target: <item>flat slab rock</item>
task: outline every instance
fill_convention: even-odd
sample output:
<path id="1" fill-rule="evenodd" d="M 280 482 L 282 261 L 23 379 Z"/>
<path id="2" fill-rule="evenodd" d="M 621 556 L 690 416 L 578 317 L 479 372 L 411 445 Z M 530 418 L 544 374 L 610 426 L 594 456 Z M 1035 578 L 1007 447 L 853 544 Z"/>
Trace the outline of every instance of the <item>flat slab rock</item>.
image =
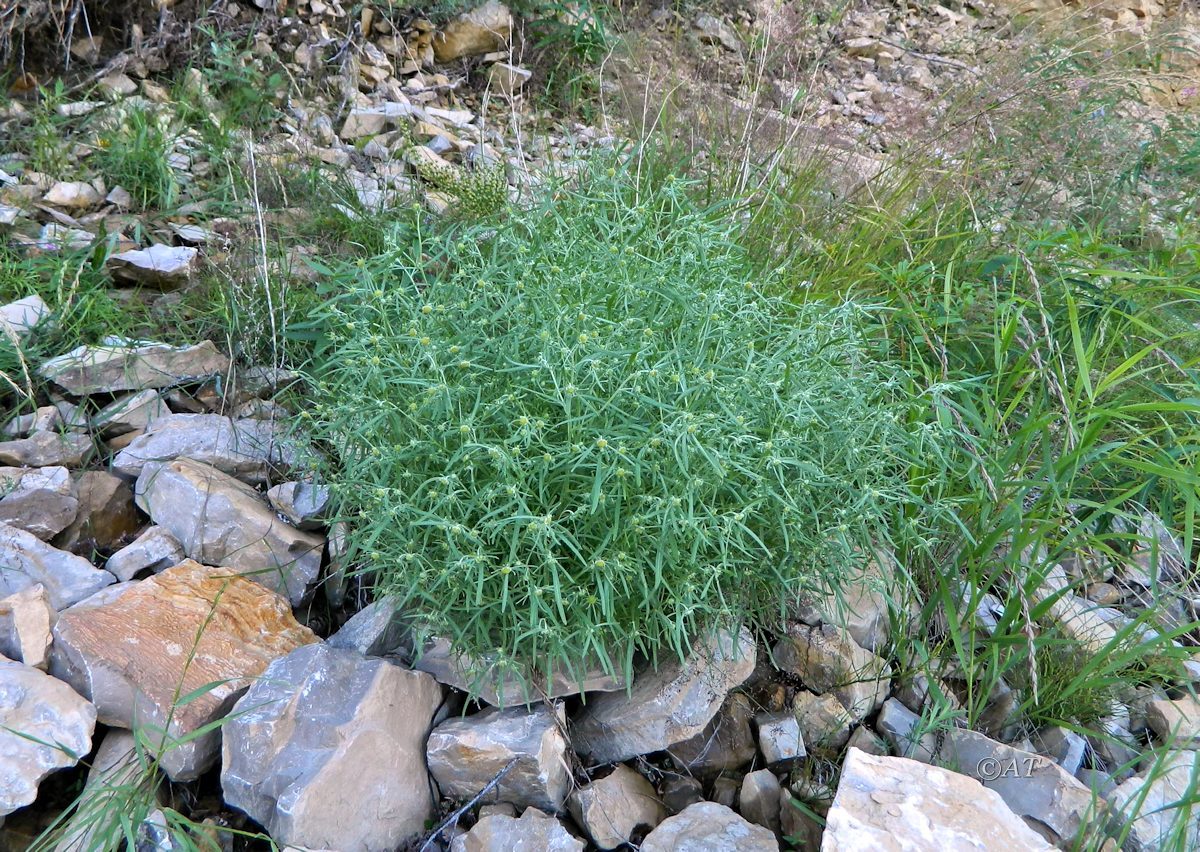
<path id="1" fill-rule="evenodd" d="M 230 360 L 218 351 L 212 342 L 205 341 L 192 346 L 176 347 L 158 343 L 129 346 L 83 346 L 43 363 L 37 373 L 75 396 L 152 388 L 166 388 L 227 373 L 230 367 Z"/>
<path id="2" fill-rule="evenodd" d="M 0 596 L 15 593 L 39 583 L 44 586 L 51 604 L 55 610 L 62 610 L 89 597 L 115 581 L 113 575 L 95 567 L 85 559 L 54 547 L 25 531 L 0 522 Z"/>
<path id="3" fill-rule="evenodd" d="M 291 467 L 295 462 L 295 455 L 291 445 L 285 441 L 282 428 L 268 421 L 245 419 L 235 420 L 218 414 L 169 414 L 154 420 L 145 431 L 114 456 L 112 467 L 117 473 L 133 478 L 139 476 L 147 464 L 185 458 L 210 465 L 225 473 L 247 482 L 263 483 L 273 467 Z"/>
<path id="4" fill-rule="evenodd" d="M 57 618 L 57 614 L 52 607 L 46 589 L 40 584 L 36 584 L 0 599 L 0 654 L 35 668 L 44 669 L 48 666 L 48 656 L 52 641 L 52 628 Z"/>
<path id="5" fill-rule="evenodd" d="M 648 670 L 638 675 L 629 694 L 622 692 L 605 693 L 591 698 L 574 721 L 571 740 L 577 752 L 597 764 L 614 762 L 665 749 L 699 734 L 717 713 L 729 692 L 748 678 L 756 665 L 756 646 L 748 630 L 743 629 L 736 635 L 723 631 L 698 640 L 685 664 L 672 660 L 664 662 L 657 671 Z"/>
<path id="6" fill-rule="evenodd" d="M 779 842 L 770 830 L 751 823 L 724 805 L 706 801 L 691 805 L 678 814 L 663 821 L 642 841 L 641 852 L 779 852 Z"/>
<path id="7" fill-rule="evenodd" d="M 88 754 L 97 717 L 94 707 L 66 684 L 35 668 L 0 657 L 0 801 L 0 818 L 34 801 L 41 781 L 53 771 L 75 765 L 80 758 Z"/>
<path id="8" fill-rule="evenodd" d="M 176 740 L 225 715 L 237 699 L 272 661 L 301 646 L 318 641 L 314 634 L 295 620 L 285 599 L 242 577 L 188 560 L 140 583 L 119 585 L 61 613 L 55 627 L 50 670 L 95 703 L 101 723 L 126 729 L 142 724 L 161 731 L 170 717 L 169 737 Z M 219 748 L 219 729 L 179 745 L 169 740 L 160 762 L 168 777 L 178 781 L 195 779 L 215 761 Z M 174 699 L 211 684 L 217 685 L 171 712 Z"/>
<path id="9" fill-rule="evenodd" d="M 145 465 L 135 487 L 136 504 L 179 542 L 187 556 L 204 564 L 225 567 L 242 573 L 255 582 L 286 595 L 291 604 L 298 605 L 319 574 L 325 542 L 324 537 L 295 529 L 277 517 L 256 490 L 215 468 L 186 458 Z"/>
<path id="10" fill-rule="evenodd" d="M 610 850 L 629 842 L 638 828 L 653 829 L 667 817 L 667 812 L 650 781 L 625 764 L 618 764 L 610 774 L 581 787 L 572 794 L 569 801 L 569 810 L 576 823 L 583 828 L 600 849 Z"/>
<path id="11" fill-rule="evenodd" d="M 274 661 L 237 704 L 223 731 L 222 789 L 226 801 L 264 825 L 276 843 L 349 852 L 389 852 L 421 836 L 434 807 L 423 749 L 434 715 L 442 701 L 442 688 L 430 676 L 349 651 L 312 643 Z"/>
<path id="12" fill-rule="evenodd" d="M 469 832 L 453 839 L 451 846 L 451 852 L 542 852 L 582 852 L 585 843 L 571 835 L 557 819 L 535 808 L 527 808 L 519 818 L 501 814 L 488 815 L 479 820 Z"/>
<path id="13" fill-rule="evenodd" d="M 198 254 L 197 248 L 154 244 L 145 249 L 125 251 L 109 257 L 106 264 L 115 279 L 136 283 L 161 289 L 175 289 L 187 283 L 192 274 Z"/>
<path id="14" fill-rule="evenodd" d="M 60 465 L 35 469 L 0 467 L 0 521 L 24 530 L 47 541 L 71 524 L 79 510 L 79 502 L 73 492 L 69 471 Z"/>
<path id="15" fill-rule="evenodd" d="M 38 467 L 61 466 L 73 468 L 81 467 L 94 451 L 94 444 L 87 435 L 70 432 L 35 431 L 25 438 L 0 442 L 0 464 L 24 467 Z"/>
<path id="16" fill-rule="evenodd" d="M 856 852 L 869 849 L 884 852 L 910 852 L 914 850 L 961 850 L 974 849 L 1048 850 L 1055 849 L 1007 807 L 1000 795 L 966 776 L 901 757 L 874 756 L 851 747 L 844 762 L 836 796 L 828 814 L 820 852 Z"/>
<path id="17" fill-rule="evenodd" d="M 811 691 L 818 694 L 832 693 L 849 712 L 852 722 L 858 723 L 879 708 L 887 697 L 890 688 L 891 668 L 883 659 L 859 646 L 848 633 L 828 624 L 809 626 L 800 624 L 793 626 L 773 650 L 774 660 L 780 668 L 798 675 Z"/>

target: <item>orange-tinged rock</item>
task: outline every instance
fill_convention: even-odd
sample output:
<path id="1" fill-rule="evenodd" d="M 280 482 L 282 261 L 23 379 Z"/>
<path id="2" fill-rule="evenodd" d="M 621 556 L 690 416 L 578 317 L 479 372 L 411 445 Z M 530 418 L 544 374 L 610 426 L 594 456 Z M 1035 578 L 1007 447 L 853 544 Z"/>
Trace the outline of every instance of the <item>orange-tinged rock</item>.
<path id="1" fill-rule="evenodd" d="M 50 670 L 96 704 L 100 722 L 113 726 L 149 730 L 164 746 L 160 766 L 175 781 L 195 779 L 212 764 L 219 752 L 219 729 L 194 733 L 227 714 L 238 698 L 271 661 L 303 645 L 319 641 L 309 629 L 296 622 L 285 598 L 227 569 L 207 567 L 189 559 L 143 582 L 115 585 L 62 612 L 55 628 Z"/>

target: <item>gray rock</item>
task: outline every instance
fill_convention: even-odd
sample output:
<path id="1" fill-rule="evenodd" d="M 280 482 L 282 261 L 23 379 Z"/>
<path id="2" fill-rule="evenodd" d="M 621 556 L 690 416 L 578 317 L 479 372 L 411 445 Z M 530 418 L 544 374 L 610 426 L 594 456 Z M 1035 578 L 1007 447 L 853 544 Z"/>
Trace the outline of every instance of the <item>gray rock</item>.
<path id="1" fill-rule="evenodd" d="M 0 443 L 0 464 L 24 467 L 42 467 L 63 466 L 73 468 L 81 467 L 94 450 L 93 442 L 88 436 L 74 433 L 33 432 L 29 437 Z"/>
<path id="2" fill-rule="evenodd" d="M 285 594 L 297 606 L 319 574 L 324 541 L 320 536 L 300 531 L 279 520 L 253 488 L 214 468 L 186 458 L 165 463 L 146 465 L 137 481 L 134 492 L 137 505 L 178 540 L 188 556 L 202 563 L 232 568 L 262 585 Z"/>
<path id="3" fill-rule="evenodd" d="M 610 692 L 624 689 L 624 679 L 609 674 L 598 668 L 578 673 L 556 665 L 547 681 L 544 671 L 538 671 L 525 678 L 517 671 L 490 658 L 473 658 L 458 654 L 444 637 L 433 637 L 427 641 L 419 658 L 414 661 L 413 667 L 431 674 L 440 682 L 469 693 L 490 705 L 503 708 L 525 705 L 533 701 L 558 698 L 586 692 Z M 331 553 L 331 560 L 339 559 L 340 554 Z M 331 551 L 335 533 L 331 528 Z"/>
<path id="4" fill-rule="evenodd" d="M 91 739 L 97 718 L 95 708 L 66 684 L 30 666 L 0 658 L 0 780 L 0 817 L 32 803 L 36 797 L 39 783 L 53 771 L 74 765 L 91 750 Z"/>
<path id="5" fill-rule="evenodd" d="M 933 733 L 918 730 L 919 717 L 894 698 L 890 698 L 883 705 L 875 723 L 876 727 L 898 755 L 924 762 L 932 762 L 938 750 L 937 738 Z"/>
<path id="6" fill-rule="evenodd" d="M 856 748 L 870 755 L 888 755 L 888 747 L 886 742 L 865 726 L 859 726 L 852 733 L 847 743 L 848 747 Z"/>
<path id="7" fill-rule="evenodd" d="M 783 712 L 759 714 L 756 718 L 759 748 L 768 766 L 789 763 L 806 756 L 804 736 L 795 712 L 783 711 Z"/>
<path id="8" fill-rule="evenodd" d="M 85 786 L 79 797 L 78 814 L 94 814 L 129 809 L 129 785 L 136 784 L 149 773 L 152 759 L 148 753 L 138 749 L 134 734 L 126 730 L 110 729 L 105 735 L 90 765 Z M 106 827 L 81 818 L 77 828 L 63 837 L 55 847 L 55 852 L 80 852 L 105 848 L 105 840 L 98 831 Z M 139 844 L 136 852 L 146 852 Z"/>
<path id="9" fill-rule="evenodd" d="M 400 651 L 409 651 L 411 643 L 408 629 L 397 608 L 397 601 L 393 598 L 384 598 L 370 604 L 351 617 L 327 642 L 330 647 L 351 649 L 368 656 L 382 656 Z"/>
<path id="10" fill-rule="evenodd" d="M 554 812 L 561 810 L 572 783 L 566 757 L 567 743 L 564 736 L 561 705 L 552 712 L 544 703 L 529 710 L 490 708 L 472 716 L 451 719 L 438 725 L 429 736 L 426 756 L 430 772 L 445 797 L 465 801 L 471 799 L 513 760 L 513 765 L 487 797 L 487 801 L 507 801 L 518 807 L 535 807 Z"/>
<path id="11" fill-rule="evenodd" d="M 858 572 L 843 580 L 839 590 L 822 595 L 811 603 L 811 612 L 801 613 L 801 620 L 811 624 L 826 622 L 845 630 L 857 644 L 868 651 L 875 652 L 885 645 L 890 635 L 891 621 L 889 610 L 889 598 L 902 599 L 903 595 L 895 558 L 885 550 L 879 549 L 869 558 Z"/>
<path id="12" fill-rule="evenodd" d="M 57 617 L 44 586 L 36 584 L 0 599 L 0 654 L 35 668 L 43 669 L 47 667 L 49 650 L 52 643 L 52 629 Z"/>
<path id="13" fill-rule="evenodd" d="M 736 35 L 726 23 L 712 14 L 702 13 L 695 19 L 693 24 L 702 42 L 721 46 L 733 53 L 741 55 L 741 44 Z"/>
<path id="14" fill-rule="evenodd" d="M 727 807 L 713 802 L 700 802 L 665 820 L 643 840 L 641 852 L 778 852 L 779 845 L 773 833 L 767 829 L 749 822 Z"/>
<path id="15" fill-rule="evenodd" d="M 209 340 L 192 346 L 176 347 L 155 343 L 126 346 L 117 345 L 83 346 L 44 363 L 38 370 L 39 375 L 53 382 L 67 392 L 76 396 L 153 388 L 167 388 L 224 374 L 230 369 L 229 359 L 217 351 Z"/>
<path id="16" fill-rule="evenodd" d="M 299 529 L 310 530 L 318 529 L 325 525 L 325 516 L 330 504 L 330 493 L 327 487 L 305 482 L 286 482 L 267 490 L 267 497 L 273 508 Z"/>
<path id="17" fill-rule="evenodd" d="M 770 769 L 762 769 L 747 774 L 743 779 L 739 794 L 739 811 L 744 818 L 771 831 L 778 836 L 780 829 L 780 817 L 781 785 L 775 774 Z"/>
<path id="18" fill-rule="evenodd" d="M 451 844 L 451 852 L 525 852 L 582 852 L 585 844 L 570 834 L 559 821 L 535 808 L 527 808 L 519 819 L 501 814 L 494 814 L 481 818 L 470 831 L 455 838 Z"/>
<path id="19" fill-rule="evenodd" d="M 1200 782 L 1200 751 L 1167 751 L 1147 766 L 1145 775 L 1136 775 L 1124 781 L 1106 797 L 1116 814 L 1127 821 L 1129 831 L 1123 847 L 1131 852 L 1171 852 L 1200 848 L 1200 816 L 1191 801 Z"/>
<path id="20" fill-rule="evenodd" d="M 749 631 L 743 629 L 736 635 L 723 631 L 697 640 L 686 662 L 664 661 L 657 671 L 646 670 L 637 677 L 630 693 L 608 693 L 590 698 L 573 726 L 573 742 L 578 753 L 586 755 L 595 763 L 615 762 L 671 747 L 701 732 L 714 716 L 730 691 L 744 682 L 754 670 L 756 649 Z"/>
<path id="21" fill-rule="evenodd" d="M 39 295 L 31 295 L 7 304 L 0 306 L 0 335 L 9 330 L 19 338 L 24 337 L 38 325 L 50 316 L 50 308 Z"/>
<path id="22" fill-rule="evenodd" d="M 643 776 L 624 764 L 618 764 L 610 774 L 580 788 L 571 794 L 568 805 L 572 817 L 600 849 L 609 850 L 630 842 L 639 828 L 652 829 L 668 816 L 653 787 Z"/>
<path id="23" fill-rule="evenodd" d="M 513 25 L 513 19 L 508 7 L 496 0 L 488 1 L 450 21 L 433 39 L 434 56 L 439 63 L 449 62 L 462 57 L 480 55 L 503 49 L 511 37 Z"/>
<path id="24" fill-rule="evenodd" d="M 735 808 L 740 788 L 739 782 L 734 778 L 726 776 L 720 776 L 711 784 L 708 800 L 724 806 L 731 809 Z"/>
<path id="25" fill-rule="evenodd" d="M 34 432 L 50 432 L 59 431 L 63 425 L 63 421 L 59 408 L 54 405 L 40 406 L 34 412 L 14 417 L 4 426 L 3 435 L 10 437 L 25 437 Z"/>
<path id="26" fill-rule="evenodd" d="M 148 427 L 154 421 L 171 413 L 165 402 L 156 390 L 148 389 L 134 393 L 121 395 L 103 408 L 91 418 L 91 427 L 107 439 Z"/>
<path id="27" fill-rule="evenodd" d="M 165 290 L 182 287 L 190 280 L 198 254 L 197 249 L 183 246 L 174 247 L 155 243 L 146 249 L 126 251 L 110 256 L 106 264 L 115 279 L 139 284 Z"/>
<path id="28" fill-rule="evenodd" d="M 677 814 L 694 804 L 704 800 L 703 787 L 699 780 L 689 776 L 671 775 L 662 783 L 660 791 L 660 799 L 671 814 Z"/>
<path id="29" fill-rule="evenodd" d="M 73 491 L 69 471 L 64 467 L 56 466 L 36 469 L 0 468 L 0 522 L 29 532 L 43 540 L 49 540 L 72 523 L 79 509 L 79 502 Z"/>
<path id="30" fill-rule="evenodd" d="M 133 542 L 111 555 L 105 564 L 105 568 L 119 580 L 125 582 L 133 580 L 137 575 L 147 571 L 158 573 L 183 561 L 186 555 L 181 544 L 168 530 L 160 526 L 151 526 Z"/>
<path id="31" fill-rule="evenodd" d="M 246 482 L 259 483 L 265 481 L 272 467 L 289 467 L 296 461 L 292 445 L 285 440 L 282 428 L 263 420 L 233 420 L 221 414 L 168 414 L 157 419 L 139 436 L 115 456 L 112 466 L 117 473 L 133 478 L 139 476 L 147 464 L 185 458 L 206 464 Z"/>
<path id="32" fill-rule="evenodd" d="M 1193 749 L 1200 748 L 1200 701 L 1190 695 L 1177 700 L 1151 700 L 1146 705 L 1146 722 L 1161 742 L 1171 748 L 1180 749 Z M 4 503 L 0 503 L 1 510 Z"/>
<path id="33" fill-rule="evenodd" d="M 1052 726 L 1041 729 L 1034 735 L 1033 744 L 1037 751 L 1050 757 L 1069 773 L 1075 776 L 1080 769 L 1087 750 L 1087 740 L 1081 735 L 1061 726 Z"/>
<path id="34" fill-rule="evenodd" d="M 86 560 L 51 546 L 29 533 L 6 524 L 0 524 L 0 594 L 9 595 L 39 583 L 44 586 L 51 604 L 56 611 L 60 611 L 91 595 L 114 582 L 115 578 L 107 572 L 94 567 Z"/>
<path id="35" fill-rule="evenodd" d="M 942 769 L 899 757 L 873 756 L 851 748 L 843 765 L 836 796 L 827 816 L 822 850 L 982 850 L 987 849 L 1044 850 L 1054 849 L 1008 808 L 1002 798 L 973 779 Z"/>
<path id="36" fill-rule="evenodd" d="M 670 748 L 669 753 L 680 770 L 699 778 L 712 778 L 723 773 L 732 773 L 751 762 L 756 754 L 755 740 L 750 725 L 754 713 L 749 699 L 744 693 L 730 693 L 720 710 L 699 734 Z"/>
<path id="37" fill-rule="evenodd" d="M 510 97 L 519 92 L 532 77 L 532 72 L 524 68 L 504 62 L 497 62 L 489 67 L 487 75 L 490 87 L 501 94 Z"/>
<path id="38" fill-rule="evenodd" d="M 828 752 L 838 752 L 848 742 L 852 720 L 851 715 L 832 694 L 818 695 L 802 690 L 796 693 L 793 702 L 791 715 L 796 719 L 800 733 L 810 747 Z M 760 745 L 763 735 L 760 730 Z"/>
<path id="39" fill-rule="evenodd" d="M 891 668 L 884 660 L 857 645 L 849 635 L 831 625 L 826 624 L 818 626 L 795 625 L 773 650 L 776 665 L 799 676 L 808 688 L 818 694 L 832 692 L 850 713 L 853 722 L 858 723 L 879 708 L 888 695 Z"/>
<path id="40" fill-rule="evenodd" d="M 419 837 L 434 812 L 423 748 L 433 716 L 442 700 L 442 689 L 431 677 L 349 651 L 318 644 L 304 646 L 273 662 L 237 704 L 223 731 L 222 791 L 226 802 L 259 821 L 278 843 L 355 852 L 388 852 Z M 368 814 L 363 812 L 363 802 L 373 802 Z"/>
<path id="41" fill-rule="evenodd" d="M 102 196 L 91 184 L 80 181 L 61 181 L 54 184 L 43 197 L 43 201 L 47 204 L 73 211 L 79 211 L 98 206 L 102 200 Z"/>

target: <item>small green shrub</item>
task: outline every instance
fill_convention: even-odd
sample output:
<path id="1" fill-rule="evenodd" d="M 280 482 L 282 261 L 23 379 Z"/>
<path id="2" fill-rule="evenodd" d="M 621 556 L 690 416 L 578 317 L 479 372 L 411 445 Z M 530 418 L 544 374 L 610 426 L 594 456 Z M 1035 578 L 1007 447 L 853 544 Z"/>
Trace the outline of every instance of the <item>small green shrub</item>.
<path id="1" fill-rule="evenodd" d="M 101 133 L 93 160 L 110 185 L 119 185 L 126 189 L 141 208 L 168 207 L 174 204 L 178 196 L 178 181 L 169 161 L 173 139 L 162 118 L 143 109 L 134 109 L 129 111 L 122 121 L 107 132 Z"/>
<path id="2" fill-rule="evenodd" d="M 627 175 L 613 171 L 560 191 L 520 217 L 439 237 L 422 233 L 420 220 L 393 235 L 391 249 L 373 258 L 324 269 L 326 299 L 313 326 L 320 337 L 310 372 L 317 403 L 305 416 L 319 445 L 334 460 L 328 471 L 357 559 L 375 572 L 379 592 L 398 595 L 408 611 L 470 652 L 497 654 L 501 661 L 577 667 L 599 660 L 628 668 L 636 652 L 683 651 L 696 631 L 718 621 L 776 625 L 797 594 L 821 582 L 835 583 L 905 497 L 901 475 L 913 442 L 903 426 L 906 404 L 890 371 L 871 365 L 858 307 L 792 306 L 767 294 L 770 280 L 749 278 L 741 251 L 730 241 L 729 219 L 692 207 L 684 183 L 670 180 L 658 191 L 640 191 Z"/>

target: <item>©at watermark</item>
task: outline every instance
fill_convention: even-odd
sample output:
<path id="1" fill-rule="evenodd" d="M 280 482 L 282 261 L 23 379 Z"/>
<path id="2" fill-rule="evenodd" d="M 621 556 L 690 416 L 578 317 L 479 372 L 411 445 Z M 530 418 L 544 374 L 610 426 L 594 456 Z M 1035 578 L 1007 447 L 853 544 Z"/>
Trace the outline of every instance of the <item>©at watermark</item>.
<path id="1" fill-rule="evenodd" d="M 990 781 L 1002 778 L 1027 778 L 1032 776 L 1034 770 L 1040 759 L 1035 756 L 1004 759 L 993 757 L 986 757 L 980 760 L 976 767 L 977 777 L 984 781 Z"/>

